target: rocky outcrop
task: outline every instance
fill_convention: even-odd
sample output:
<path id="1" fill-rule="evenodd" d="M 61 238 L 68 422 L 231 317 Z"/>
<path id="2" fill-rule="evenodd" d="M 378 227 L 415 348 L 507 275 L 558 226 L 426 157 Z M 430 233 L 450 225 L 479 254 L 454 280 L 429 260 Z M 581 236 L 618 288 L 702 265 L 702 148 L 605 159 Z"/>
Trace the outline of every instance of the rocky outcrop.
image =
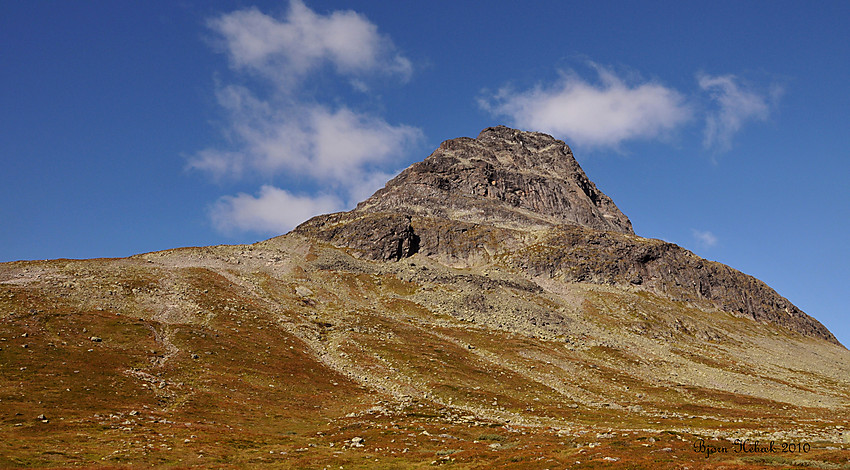
<path id="1" fill-rule="evenodd" d="M 317 239 L 353 249 L 360 255 L 376 260 L 395 261 L 411 256 L 418 251 L 420 237 L 415 234 L 411 226 L 411 216 L 393 213 L 362 214 L 336 213 L 313 218 L 296 228 L 296 232 L 302 233 Z"/>
<path id="2" fill-rule="evenodd" d="M 674 244 L 635 236 L 629 219 L 586 176 L 566 144 L 547 135 L 499 126 L 483 130 L 476 139 L 463 137 L 447 141 L 424 160 L 412 165 L 351 211 L 315 217 L 296 228 L 294 232 L 350 249 L 357 256 L 380 261 L 399 260 L 419 253 L 451 266 L 499 265 L 535 276 L 547 276 L 567 281 L 637 287 L 677 301 L 705 302 L 719 309 L 756 320 L 778 324 L 803 334 L 838 342 L 826 328 L 762 282 L 722 264 L 707 261 Z"/>

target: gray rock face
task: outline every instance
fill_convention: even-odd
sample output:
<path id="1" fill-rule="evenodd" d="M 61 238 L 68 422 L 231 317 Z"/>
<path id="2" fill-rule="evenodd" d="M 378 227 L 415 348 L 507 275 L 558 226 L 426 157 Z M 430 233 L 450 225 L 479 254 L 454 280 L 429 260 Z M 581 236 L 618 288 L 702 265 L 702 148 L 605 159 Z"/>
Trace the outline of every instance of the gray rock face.
<path id="1" fill-rule="evenodd" d="M 838 340 L 821 323 L 807 315 L 760 280 L 717 262 L 708 261 L 677 245 L 659 240 L 565 226 L 547 233 L 539 242 L 505 254 L 500 258 L 505 263 L 535 276 L 548 276 L 574 282 L 615 285 L 630 285 L 654 292 L 676 301 L 699 303 L 706 302 L 721 310 L 762 322 L 774 323 L 805 335 L 819 337 L 838 344 Z"/>
<path id="2" fill-rule="evenodd" d="M 371 259 L 378 260 L 397 260 L 411 256 L 419 250 L 419 236 L 414 233 L 409 215 L 394 213 L 384 213 L 372 214 L 353 211 L 315 217 L 296 228 L 297 232 L 309 234 L 316 238 L 353 249 Z"/>
<path id="3" fill-rule="evenodd" d="M 473 223 L 525 230 L 563 224 L 573 224 L 601 230 L 633 233 L 630 221 L 616 206 L 611 199 L 599 190 L 587 177 L 564 142 L 542 133 L 525 132 L 501 126 L 484 129 L 476 139 L 458 138 L 444 142 L 428 157 L 405 170 L 367 200 L 360 203 L 354 212 L 402 212 L 420 217 L 443 218 Z"/>

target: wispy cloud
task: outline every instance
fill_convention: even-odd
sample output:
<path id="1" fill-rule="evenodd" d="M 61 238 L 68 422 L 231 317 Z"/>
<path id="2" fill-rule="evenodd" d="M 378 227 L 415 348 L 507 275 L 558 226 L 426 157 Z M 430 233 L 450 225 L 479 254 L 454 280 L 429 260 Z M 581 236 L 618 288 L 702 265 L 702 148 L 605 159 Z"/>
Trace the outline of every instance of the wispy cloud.
<path id="1" fill-rule="evenodd" d="M 562 136 L 579 145 L 606 147 L 617 147 L 621 142 L 632 139 L 657 137 L 672 130 L 688 121 L 692 114 L 682 95 L 674 89 L 652 82 L 628 84 L 612 72 L 595 64 L 599 81 L 595 83 L 588 82 L 573 72 L 564 73 L 557 82 L 550 85 L 541 85 L 525 91 L 516 91 L 505 87 L 495 95 L 478 101 L 481 106 L 496 115 L 505 115 L 518 127 L 551 133 Z"/>
<path id="2" fill-rule="evenodd" d="M 709 248 L 715 246 L 718 242 L 718 238 L 712 232 L 708 231 L 703 231 L 695 229 L 692 229 L 692 233 L 696 242 L 701 246 L 705 248 Z"/>
<path id="3" fill-rule="evenodd" d="M 547 132 L 566 139 L 573 144 L 591 147 L 618 147 L 625 141 L 636 139 L 652 139 L 665 136 L 697 117 L 705 120 L 703 147 L 724 153 L 730 149 L 734 138 L 748 122 L 766 120 L 782 93 L 782 88 L 774 85 L 768 91 L 760 91 L 746 86 L 734 75 L 697 74 L 698 92 L 685 93 L 653 81 L 636 82 L 624 80 L 605 67 L 591 63 L 597 74 L 596 81 L 587 80 L 573 71 L 565 72 L 554 82 L 519 91 L 507 85 L 496 93 L 479 99 L 479 106 L 497 116 L 506 116 L 512 125 L 526 129 Z M 705 111 L 698 111 L 687 103 L 706 93 L 713 105 Z"/>
<path id="4" fill-rule="evenodd" d="M 748 121 L 763 121 L 768 118 L 772 103 L 781 95 L 782 91 L 780 87 L 775 87 L 768 93 L 761 93 L 751 90 L 745 89 L 734 75 L 712 76 L 700 73 L 697 77 L 700 88 L 709 94 L 718 108 L 707 113 L 703 144 L 707 148 L 722 151 L 728 151 L 731 147 L 733 138 Z"/>
<path id="5" fill-rule="evenodd" d="M 290 229 L 310 216 L 329 211 L 340 210 L 369 195 L 388 179 L 398 160 L 423 136 L 418 128 L 402 124 L 391 124 L 378 115 L 356 110 L 337 97 L 333 106 L 321 104 L 300 85 L 315 77 L 347 83 L 357 92 L 370 93 L 369 76 L 377 74 L 388 75 L 403 81 L 408 80 L 413 70 L 411 62 L 397 51 L 390 38 L 380 34 L 376 25 L 354 11 L 335 11 L 325 15 L 317 14 L 300 0 L 291 0 L 286 14 L 280 20 L 251 7 L 222 15 L 208 21 L 237 76 L 261 77 L 267 86 L 253 88 L 237 84 L 222 84 L 217 91 L 217 99 L 226 116 L 225 134 L 229 145 L 206 148 L 189 158 L 188 166 L 218 180 L 234 180 L 260 175 L 267 179 L 283 175 L 300 186 L 317 188 L 297 195 L 272 185 L 263 186 L 255 197 L 245 193 L 222 197 L 210 210 L 214 224 L 219 230 L 279 233 Z"/>
<path id="6" fill-rule="evenodd" d="M 357 76 L 374 73 L 388 73 L 408 79 L 413 71 L 411 61 L 397 52 L 391 40 L 378 32 L 377 26 L 361 15 L 353 11 L 336 11 L 324 16 L 316 13 L 299 0 L 290 0 L 289 9 L 284 18 L 279 19 L 263 13 L 254 7 L 225 14 L 210 20 L 207 25 L 219 35 L 232 67 L 236 69 L 258 73 L 274 79 L 284 89 L 292 89 L 300 79 L 324 65 L 332 65 L 338 74 Z"/>
<path id="7" fill-rule="evenodd" d="M 246 170 L 254 170 L 269 175 L 285 172 L 309 177 L 318 181 L 348 187 L 369 176 L 365 174 L 374 170 L 374 166 L 392 162 L 392 158 L 404 153 L 409 146 L 420 138 L 421 130 L 407 125 L 391 125 L 379 117 L 353 111 L 345 106 L 333 110 L 318 104 L 291 103 L 274 106 L 253 96 L 247 88 L 231 86 L 219 92 L 219 102 L 229 113 L 231 138 L 237 146 L 237 151 L 206 149 L 190 159 L 189 167 L 207 172 L 217 178 L 242 176 Z"/>

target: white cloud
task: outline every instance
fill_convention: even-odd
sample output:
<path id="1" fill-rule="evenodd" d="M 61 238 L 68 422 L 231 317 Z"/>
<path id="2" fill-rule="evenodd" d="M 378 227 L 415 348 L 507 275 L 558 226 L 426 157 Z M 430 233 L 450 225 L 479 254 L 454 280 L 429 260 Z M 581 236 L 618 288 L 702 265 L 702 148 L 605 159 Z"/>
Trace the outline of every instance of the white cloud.
<path id="1" fill-rule="evenodd" d="M 421 137 L 421 130 L 410 126 L 392 125 L 378 117 L 353 111 L 345 107 L 332 110 L 317 104 L 292 103 L 275 106 L 257 99 L 244 87 L 230 86 L 219 92 L 219 102 L 228 112 L 230 119 L 230 136 L 238 150 L 229 152 L 206 148 L 189 161 L 189 167 L 207 172 L 217 178 L 226 176 L 241 177 L 246 170 L 252 169 L 267 175 L 285 172 L 307 176 L 318 181 L 350 188 L 357 186 L 375 166 L 390 163 Z"/>
<path id="2" fill-rule="evenodd" d="M 718 109 L 707 114 L 703 145 L 707 148 L 713 148 L 723 151 L 728 150 L 731 146 L 733 136 L 740 131 L 746 122 L 754 120 L 763 121 L 767 119 L 771 106 L 768 96 L 752 91 L 743 89 L 737 82 L 737 78 L 733 75 L 713 76 L 702 74 L 697 77 L 700 88 L 709 93 L 711 98 L 716 102 Z M 771 94 L 774 100 L 781 93 L 781 89 L 775 87 Z"/>
<path id="3" fill-rule="evenodd" d="M 323 108 L 310 109 L 309 132 L 313 158 L 310 163 L 314 176 L 334 179 L 340 182 L 348 182 L 353 186 L 360 183 L 349 182 L 358 173 L 354 171 L 375 163 L 384 163 L 390 157 L 399 155 L 406 146 L 419 138 L 421 134 L 418 129 L 407 126 L 393 126 L 378 118 L 356 113 L 344 108 L 333 112 Z"/>
<path id="4" fill-rule="evenodd" d="M 333 195 L 305 196 L 297 196 L 285 190 L 268 185 L 263 185 L 257 197 L 242 192 L 235 196 L 223 196 L 212 206 L 210 216 L 216 228 L 222 232 L 247 231 L 276 234 L 285 233 L 300 223 L 317 214 L 333 212 L 342 209 L 343 202 Z"/>
<path id="5" fill-rule="evenodd" d="M 290 0 L 286 14 L 279 18 L 268 15 L 253 7 L 221 15 L 208 22 L 237 76 L 261 76 L 269 87 L 249 88 L 243 85 L 223 84 L 217 91 L 217 99 L 226 116 L 226 146 L 203 149 L 190 158 L 188 166 L 218 179 L 239 179 L 260 174 L 266 181 L 282 175 L 307 191 L 300 195 L 270 185 L 262 186 L 257 196 L 241 193 L 235 196 L 224 196 L 213 205 L 210 213 L 215 226 L 222 231 L 284 232 L 317 213 L 344 209 L 370 194 L 390 176 L 386 171 L 423 135 L 417 127 L 391 124 L 379 116 L 358 111 L 338 100 L 333 107 L 317 101 L 302 84 L 316 77 L 349 84 L 357 93 L 371 93 L 368 77 L 383 73 L 406 81 L 412 73 L 412 63 L 397 51 L 389 38 L 380 34 L 376 25 L 354 11 L 336 11 L 319 15 L 300 0 Z"/>
<path id="6" fill-rule="evenodd" d="M 578 145 L 617 147 L 623 140 L 657 137 L 672 130 L 690 119 L 691 113 L 682 96 L 676 91 L 659 84 L 649 82 L 630 86 L 606 69 L 596 66 L 600 84 L 591 84 L 573 73 L 563 74 L 559 81 L 549 86 L 538 86 L 532 89 L 520 92 L 504 89 L 491 99 L 480 101 L 481 106 L 497 115 L 507 115 L 519 127 L 563 136 Z"/>
<path id="7" fill-rule="evenodd" d="M 282 21 L 263 13 L 254 7 L 225 14 L 208 21 L 208 26 L 220 35 L 231 65 L 234 69 L 255 72 L 270 78 L 282 88 L 291 90 L 302 77 L 325 64 L 331 64 L 338 73 L 346 75 L 361 75 L 378 72 L 397 75 L 406 80 L 412 73 L 411 61 L 396 52 L 391 40 L 378 32 L 377 26 L 361 15 L 353 11 L 335 11 L 327 15 L 319 15 L 308 7 L 300 0 L 290 0 L 288 11 Z"/>
<path id="8" fill-rule="evenodd" d="M 708 248 L 714 246 L 718 243 L 718 239 L 712 232 L 708 231 L 703 231 L 692 229 L 692 233 L 697 243 L 704 247 Z"/>
<path id="9" fill-rule="evenodd" d="M 231 86 L 219 92 L 219 101 L 228 112 L 230 119 L 229 135 L 236 150 L 204 149 L 189 160 L 189 167 L 208 173 L 216 179 L 237 179 L 249 172 L 270 176 L 285 173 L 290 179 L 299 178 L 318 183 L 326 190 L 335 190 L 336 196 L 293 196 L 289 192 L 264 185 L 258 198 L 244 194 L 224 197 L 215 204 L 212 214 L 215 227 L 230 232 L 235 230 L 269 232 L 283 228 L 288 229 L 307 218 L 323 211 L 340 210 L 367 197 L 393 175 L 379 169 L 392 163 L 421 137 L 421 131 L 407 125 L 394 126 L 377 117 L 353 111 L 344 107 L 334 110 L 315 104 L 290 103 L 285 106 L 276 107 L 257 99 L 246 88 Z"/>

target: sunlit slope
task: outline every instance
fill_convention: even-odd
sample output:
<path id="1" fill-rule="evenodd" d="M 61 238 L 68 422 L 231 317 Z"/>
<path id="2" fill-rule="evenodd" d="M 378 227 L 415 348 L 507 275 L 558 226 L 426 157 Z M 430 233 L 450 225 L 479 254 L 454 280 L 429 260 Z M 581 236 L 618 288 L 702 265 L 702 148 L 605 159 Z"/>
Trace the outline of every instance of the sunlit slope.
<path id="1" fill-rule="evenodd" d="M 0 424 L 3 430 L 0 459 L 3 466 L 63 466 L 81 463 L 237 465 L 279 462 L 293 466 L 333 464 L 372 466 L 376 458 L 390 467 L 455 461 L 462 468 L 521 465 L 531 469 L 542 454 L 541 467 L 578 461 L 604 463 L 603 456 L 664 464 L 669 454 L 648 452 L 668 447 L 684 455 L 692 437 L 770 436 L 777 439 L 840 443 L 850 412 L 850 353 L 838 344 L 692 302 L 670 300 L 645 289 L 565 281 L 548 275 L 533 277 L 499 260 L 465 269 L 448 267 L 420 254 L 392 264 L 358 259 L 343 250 L 293 234 L 252 245 L 178 249 L 115 260 L 21 262 L 0 264 Z M 635 433 L 614 445 L 607 431 Z M 606 453 L 587 459 L 580 450 Z"/>

